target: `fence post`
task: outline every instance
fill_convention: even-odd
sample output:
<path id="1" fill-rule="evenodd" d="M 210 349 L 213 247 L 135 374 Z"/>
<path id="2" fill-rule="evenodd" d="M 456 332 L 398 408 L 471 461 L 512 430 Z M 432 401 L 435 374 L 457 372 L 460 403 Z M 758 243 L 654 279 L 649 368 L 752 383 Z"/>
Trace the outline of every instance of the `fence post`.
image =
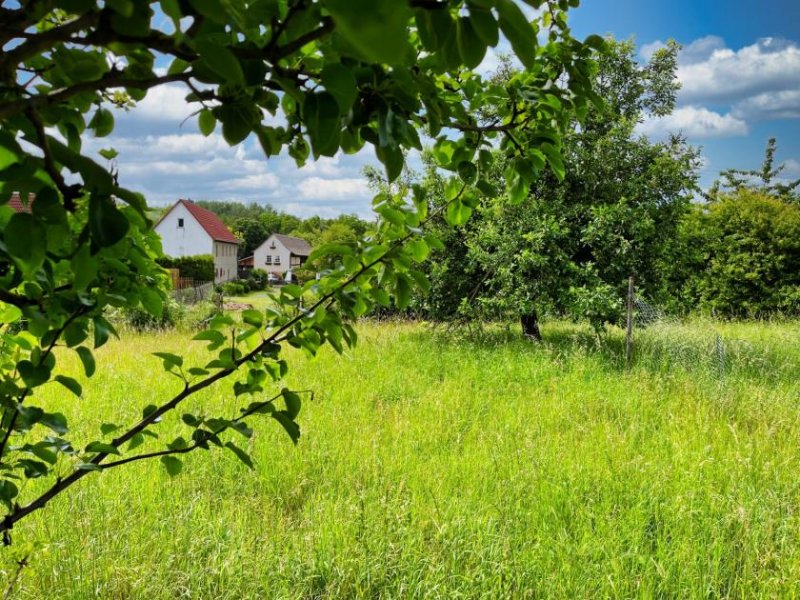
<path id="1" fill-rule="evenodd" d="M 630 369 L 632 353 L 633 320 L 634 281 L 633 276 L 629 276 L 628 281 L 627 306 L 627 319 L 626 342 L 626 369 Z"/>

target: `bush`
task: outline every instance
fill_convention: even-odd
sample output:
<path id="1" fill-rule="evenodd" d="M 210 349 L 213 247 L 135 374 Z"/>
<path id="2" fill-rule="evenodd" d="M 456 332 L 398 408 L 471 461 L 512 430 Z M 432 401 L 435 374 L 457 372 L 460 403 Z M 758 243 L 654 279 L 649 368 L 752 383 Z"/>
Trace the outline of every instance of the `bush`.
<path id="1" fill-rule="evenodd" d="M 174 258 L 170 257 L 164 257 L 157 259 L 157 263 L 164 268 L 171 268 L 180 270 L 180 277 L 197 281 L 214 281 L 214 258 L 209 254 Z"/>
<path id="2" fill-rule="evenodd" d="M 709 204 L 704 210 L 695 212 L 690 218 L 697 222 L 685 229 L 691 234 L 686 246 L 700 249 L 686 269 L 688 295 L 703 309 L 725 317 L 762 317 L 778 313 L 790 315 L 800 314 L 800 206 L 760 193 L 744 189 Z"/>

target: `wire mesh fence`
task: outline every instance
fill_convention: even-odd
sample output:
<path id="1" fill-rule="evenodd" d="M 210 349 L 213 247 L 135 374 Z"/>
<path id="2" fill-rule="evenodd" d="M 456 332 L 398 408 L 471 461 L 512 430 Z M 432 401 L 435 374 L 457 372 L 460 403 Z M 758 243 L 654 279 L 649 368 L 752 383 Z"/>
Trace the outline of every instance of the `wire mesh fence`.
<path id="1" fill-rule="evenodd" d="M 791 338 L 796 335 L 796 327 L 767 322 L 743 324 L 721 322 L 710 318 L 683 318 L 670 314 L 656 304 L 634 293 L 630 303 L 632 326 L 630 336 L 630 357 L 626 362 L 627 367 L 640 366 L 666 371 L 681 369 L 699 372 L 722 379 L 733 376 L 767 379 L 800 378 L 800 356 L 796 355 L 797 342 Z M 770 329 L 770 335 L 759 335 L 759 330 Z"/>

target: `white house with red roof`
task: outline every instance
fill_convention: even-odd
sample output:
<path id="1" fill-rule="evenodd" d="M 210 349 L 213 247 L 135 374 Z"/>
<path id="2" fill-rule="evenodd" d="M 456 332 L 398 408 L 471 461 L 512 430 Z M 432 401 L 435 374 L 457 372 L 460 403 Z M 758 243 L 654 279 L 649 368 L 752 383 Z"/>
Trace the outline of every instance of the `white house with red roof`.
<path id="1" fill-rule="evenodd" d="M 211 254 L 214 258 L 215 274 L 215 284 L 231 280 L 237 278 L 237 257 L 239 241 L 215 213 L 201 207 L 187 199 L 179 199 L 161 218 L 156 224 L 154 229 L 161 238 L 163 251 L 167 255 L 175 258 L 179 257 Z"/>

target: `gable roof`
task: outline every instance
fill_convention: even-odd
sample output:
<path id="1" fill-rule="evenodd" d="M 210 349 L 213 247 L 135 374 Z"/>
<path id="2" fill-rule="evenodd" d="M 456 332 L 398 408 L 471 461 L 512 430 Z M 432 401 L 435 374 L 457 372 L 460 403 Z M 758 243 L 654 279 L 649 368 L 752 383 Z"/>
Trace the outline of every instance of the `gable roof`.
<path id="1" fill-rule="evenodd" d="M 293 254 L 297 256 L 308 256 L 311 252 L 311 246 L 306 240 L 291 236 L 276 233 L 272 235 L 278 240 Z"/>
<path id="2" fill-rule="evenodd" d="M 35 199 L 35 194 L 29 192 L 27 203 L 23 203 L 19 193 L 17 192 L 13 192 L 9 201 L 8 204 L 15 212 L 22 212 L 31 213 L 31 206 Z"/>
<path id="3" fill-rule="evenodd" d="M 218 217 L 215 213 L 199 206 L 189 199 L 179 199 L 173 207 L 163 215 L 156 225 L 160 222 L 179 205 L 183 205 L 213 240 L 218 241 L 238 244 L 240 242 Z"/>

